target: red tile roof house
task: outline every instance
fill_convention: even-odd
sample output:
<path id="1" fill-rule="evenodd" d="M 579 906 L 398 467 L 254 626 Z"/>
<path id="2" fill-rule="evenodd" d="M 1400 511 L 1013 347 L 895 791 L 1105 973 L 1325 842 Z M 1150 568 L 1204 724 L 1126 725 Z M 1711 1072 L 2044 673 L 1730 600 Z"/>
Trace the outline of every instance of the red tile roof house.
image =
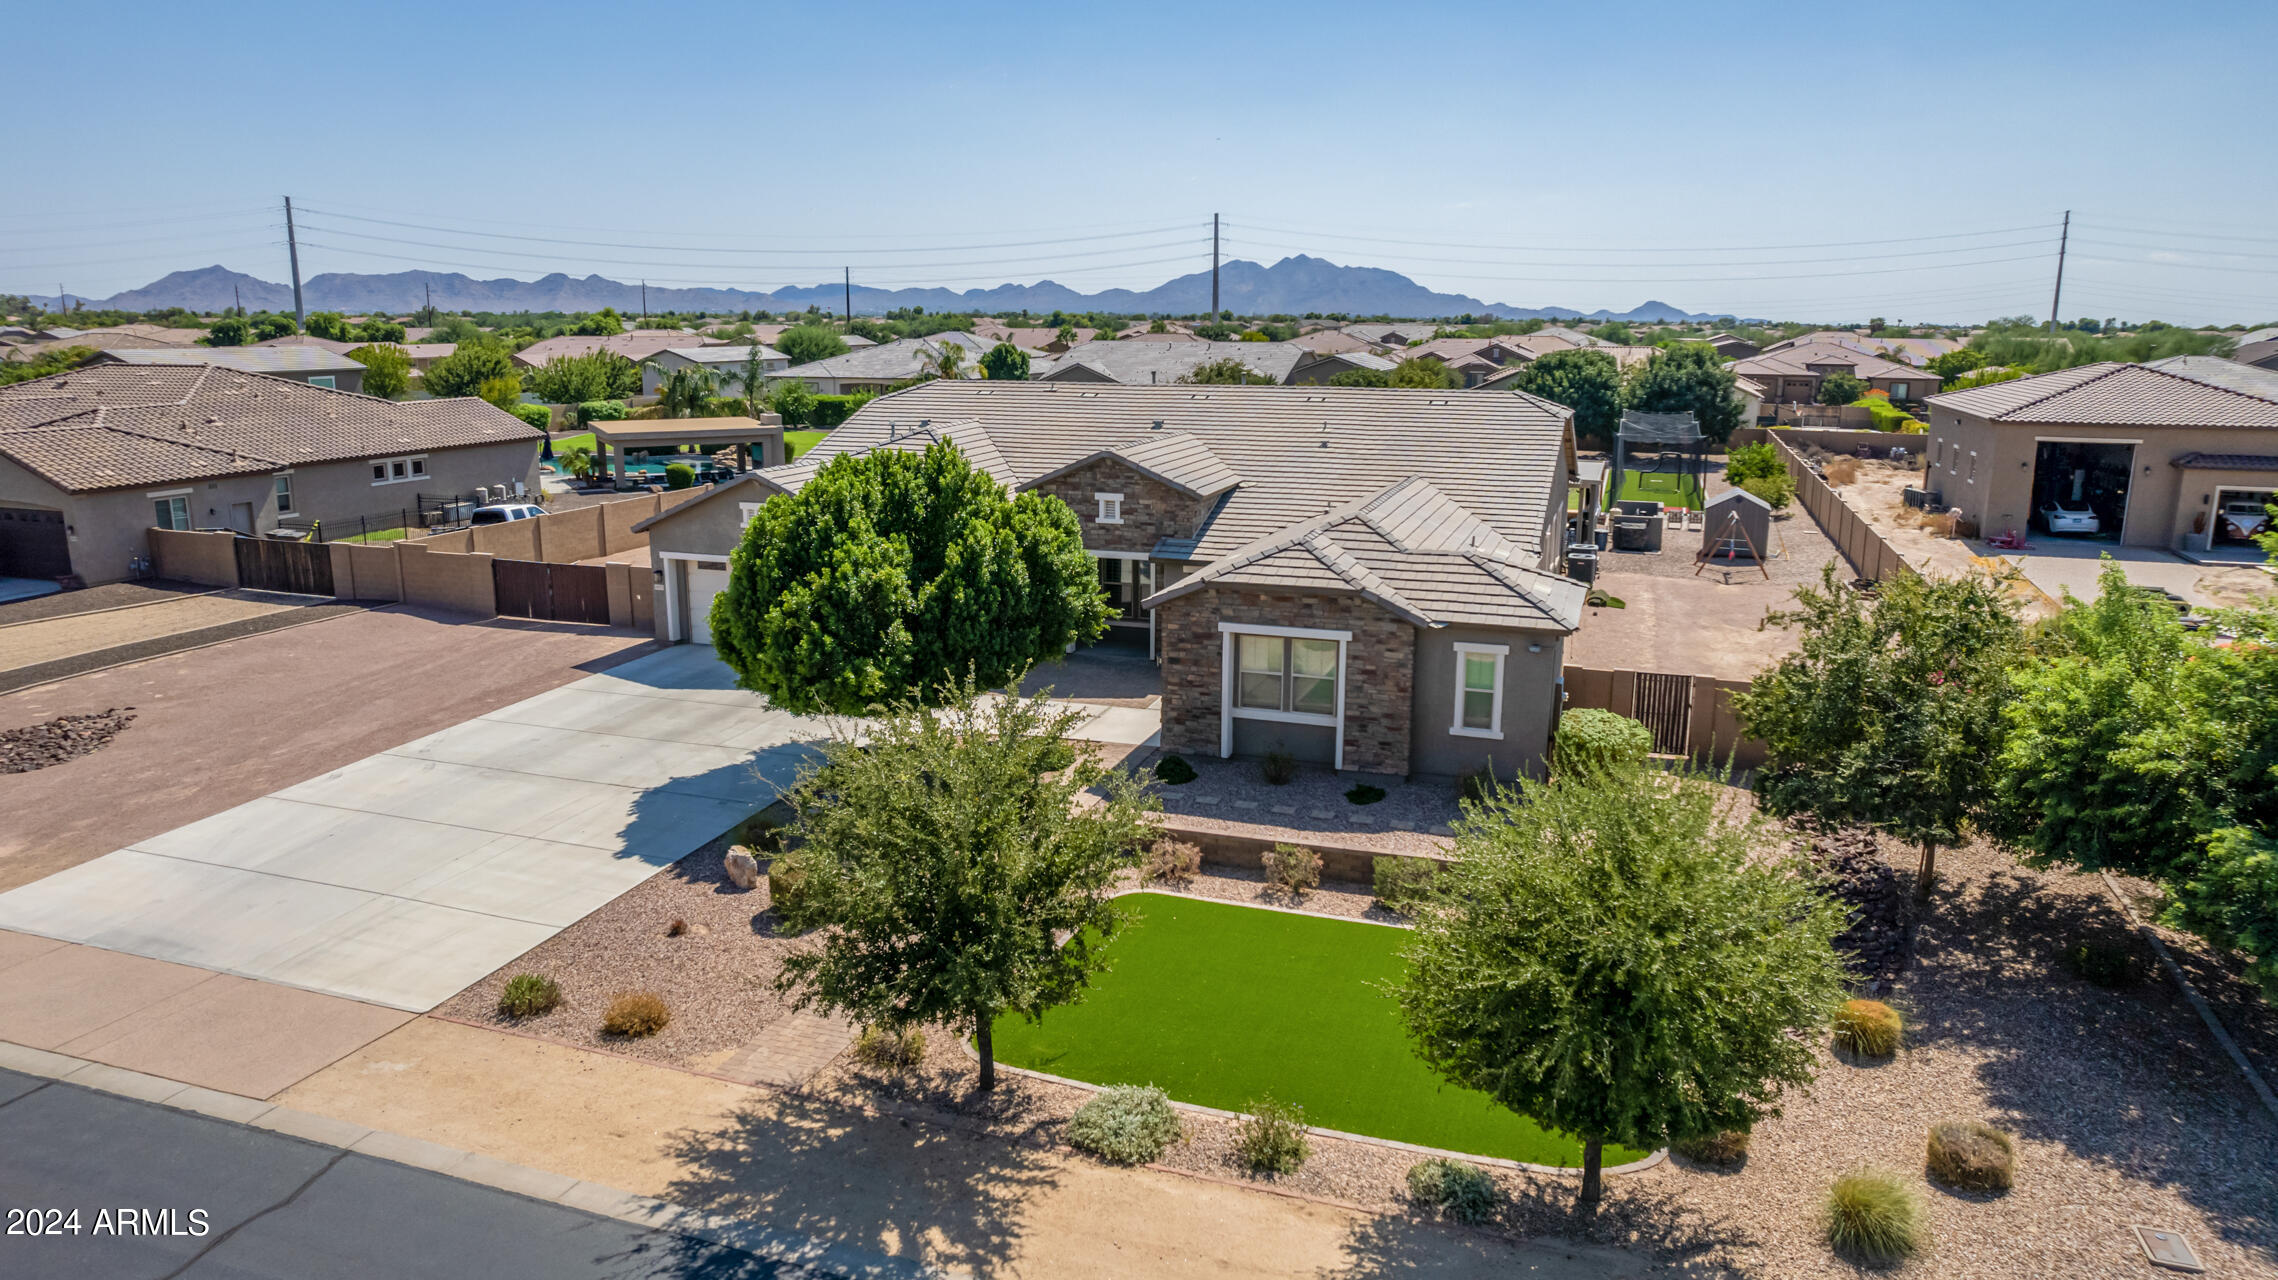
<path id="1" fill-rule="evenodd" d="M 1777 349 L 1729 364 L 1733 372 L 1766 388 L 1764 403 L 1814 403 L 1824 376 L 1839 371 L 1852 374 L 1872 389 L 1884 391 L 1893 402 L 1914 403 L 1939 390 L 1942 380 L 1937 374 L 1834 342 L 1815 342 Z"/>
<path id="2" fill-rule="evenodd" d="M 944 439 L 1012 489 L 1048 492 L 1073 508 L 1123 626 L 1147 634 L 1162 677 L 1163 746 L 1179 753 L 1236 757 L 1279 751 L 1344 770 L 1398 776 L 1539 770 L 1560 703 L 1563 639 L 1578 628 L 1585 588 L 1556 572 L 1565 539 L 1566 495 L 1575 460 L 1570 410 L 1530 396 L 1363 388 L 934 382 L 872 401 L 797 463 L 755 472 L 643 523 L 662 580 L 661 639 L 706 641 L 709 604 L 727 582 L 727 559 L 760 503 L 801 486 L 834 456 L 883 449 L 919 450 Z"/>
<path id="3" fill-rule="evenodd" d="M 48 578 L 74 574 L 90 585 L 134 576 L 136 559 L 150 555 L 146 533 L 151 526 L 265 532 L 280 526 L 417 509 L 419 495 L 466 495 L 479 485 L 537 486 L 538 435 L 517 418 L 475 398 L 452 398 L 400 403 L 212 365 L 136 367 L 114 363 L 0 387 L 0 576 Z"/>

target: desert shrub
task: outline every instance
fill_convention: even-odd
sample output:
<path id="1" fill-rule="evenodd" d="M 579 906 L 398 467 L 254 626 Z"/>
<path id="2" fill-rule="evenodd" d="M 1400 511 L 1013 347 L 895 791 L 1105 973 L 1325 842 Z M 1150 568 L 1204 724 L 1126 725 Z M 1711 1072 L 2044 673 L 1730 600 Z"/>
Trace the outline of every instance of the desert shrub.
<path id="1" fill-rule="evenodd" d="M 685 920 L 680 918 L 675 918 L 670 922 L 665 931 L 666 937 L 682 937 L 688 932 L 688 926 Z"/>
<path id="2" fill-rule="evenodd" d="M 1319 886 L 1321 859 L 1317 852 L 1305 847 L 1286 843 L 1280 843 L 1261 857 L 1268 881 L 1296 897 Z"/>
<path id="3" fill-rule="evenodd" d="M 1492 1176 L 1479 1167 L 1453 1159 L 1435 1158 L 1419 1162 L 1408 1169 L 1406 1179 L 1409 1196 L 1416 1204 L 1436 1210 L 1441 1216 L 1460 1223 L 1477 1224 L 1490 1220 L 1496 1211 L 1497 1195 Z"/>
<path id="4" fill-rule="evenodd" d="M 1115 1164 L 1143 1164 L 1155 1160 L 1165 1148 L 1183 1138 L 1182 1126 L 1164 1091 L 1152 1086 L 1117 1086 L 1104 1089 L 1072 1115 L 1065 1134 L 1071 1145 Z"/>
<path id="5" fill-rule="evenodd" d="M 1170 755 L 1157 762 L 1153 769 L 1154 777 L 1168 785 L 1183 785 L 1194 780 L 1198 775 L 1194 767 L 1181 756 Z"/>
<path id="6" fill-rule="evenodd" d="M 781 850 L 784 843 L 784 824 L 775 812 L 763 811 L 746 820 L 740 830 L 740 842 L 755 851 L 772 854 Z"/>
<path id="7" fill-rule="evenodd" d="M 1834 1042 L 1839 1047 L 1867 1057 L 1886 1057 L 1896 1052 L 1901 1043 L 1902 1023 L 1898 1013 L 1883 1002 L 1855 998 L 1838 1007 L 1833 1019 Z"/>
<path id="8" fill-rule="evenodd" d="M 1763 501 L 1775 511 L 1786 509 L 1792 502 L 1794 491 L 1793 481 L 1783 469 L 1773 474 L 1750 478 L 1739 482 L 1738 487 Z"/>
<path id="9" fill-rule="evenodd" d="M 1429 894 L 1437 869 L 1431 862 L 1421 859 L 1385 856 L 1374 858 L 1372 875 L 1374 895 L 1381 904 L 1394 911 L 1405 911 Z"/>
<path id="10" fill-rule="evenodd" d="M 2142 980 L 2144 968 L 2140 954 L 2132 947 L 2082 940 L 2067 947 L 2063 953 L 2064 964 L 2075 976 L 2107 989 L 2124 988 Z"/>
<path id="11" fill-rule="evenodd" d="M 1292 755 L 1283 751 L 1271 751 L 1264 755 L 1260 763 L 1261 778 L 1269 784 L 1279 786 L 1292 782 L 1296 775 L 1296 761 Z"/>
<path id="12" fill-rule="evenodd" d="M 1202 856 L 1199 848 L 1191 843 L 1165 837 L 1156 840 L 1142 860 L 1141 873 L 1143 881 L 1154 883 L 1184 884 L 1198 873 Z"/>
<path id="13" fill-rule="evenodd" d="M 619 421 L 627 418 L 628 408 L 624 401 L 612 399 L 582 402 L 577 409 L 577 416 L 584 421 Z"/>
<path id="14" fill-rule="evenodd" d="M 1887 1263 L 1913 1255 L 1927 1243 L 1928 1221 L 1921 1197 L 1892 1174 L 1873 1170 L 1860 1170 L 1841 1177 L 1831 1187 L 1825 1211 L 1825 1233 L 1831 1245 L 1845 1255 L 1868 1263 Z"/>
<path id="15" fill-rule="evenodd" d="M 1491 797 L 1497 788 L 1498 784 L 1491 771 L 1483 768 L 1460 776 L 1457 781 L 1457 791 L 1460 800 L 1474 803 L 1482 803 Z"/>
<path id="16" fill-rule="evenodd" d="M 1859 466 L 1857 459 L 1847 456 L 1838 456 L 1829 460 L 1824 466 L 1824 477 L 1831 486 L 1840 486 L 1852 483 L 1857 477 Z"/>
<path id="17" fill-rule="evenodd" d="M 510 412 L 532 427 L 541 430 L 547 429 L 551 423 L 552 413 L 548 406 L 524 403 L 518 403 L 511 406 Z"/>
<path id="18" fill-rule="evenodd" d="M 1042 773 L 1055 773 L 1065 769 L 1076 762 L 1076 748 L 1063 738 L 1048 744 L 1038 761 Z"/>
<path id="19" fill-rule="evenodd" d="M 1357 805 L 1367 805 L 1382 801 L 1388 795 L 1383 788 L 1368 784 L 1357 784 L 1344 793 L 1348 802 Z"/>
<path id="20" fill-rule="evenodd" d="M 1750 1145 L 1750 1133 L 1742 1130 L 1724 1130 L 1706 1135 L 1673 1141 L 1670 1145 L 1674 1152 L 1696 1162 L 1724 1166 L 1735 1165 L 1746 1156 Z"/>
<path id="21" fill-rule="evenodd" d="M 1725 475 L 1728 481 L 1737 486 L 1750 479 L 1776 474 L 1785 474 L 1786 467 L 1776 448 L 1768 441 L 1734 447 L 1728 455 Z"/>
<path id="22" fill-rule="evenodd" d="M 502 1014 L 515 1018 L 524 1018 L 547 1012 L 557 1007 L 561 1000 L 560 990 L 556 981 L 541 975 L 525 973 L 514 976 L 506 985 L 500 995 L 498 1007 Z"/>
<path id="23" fill-rule="evenodd" d="M 662 998 L 651 992 L 633 992 L 617 996 L 606 1009 L 601 1031 L 607 1034 L 637 1038 L 653 1035 L 662 1030 L 670 1021 L 669 1010 Z"/>
<path id="24" fill-rule="evenodd" d="M 1638 721 L 1604 709 L 1587 708 L 1566 712 L 1558 720 L 1552 746 L 1553 768 L 1563 774 L 1643 763 L 1653 747 L 1652 732 Z"/>
<path id="25" fill-rule="evenodd" d="M 1309 1153 L 1302 1108 L 1265 1097 L 1252 1101 L 1249 1111 L 1237 1124 L 1237 1147 L 1250 1168 L 1263 1172 L 1290 1173 L 1300 1167 Z"/>
<path id="26" fill-rule="evenodd" d="M 780 916 L 790 914 L 807 873 L 787 857 L 779 856 L 770 861 L 767 874 L 771 908 Z"/>
<path id="27" fill-rule="evenodd" d="M 927 1040 L 922 1030 L 913 1029 L 897 1030 L 865 1024 L 861 1029 L 854 1045 L 854 1054 L 859 1061 L 872 1066 L 897 1071 L 913 1068 L 922 1062 Z"/>
<path id="28" fill-rule="evenodd" d="M 672 463 L 667 465 L 664 473 L 667 490 L 680 490 L 690 488 L 695 483 L 695 469 L 686 463 Z"/>
<path id="29" fill-rule="evenodd" d="M 1941 1182 L 1960 1189 L 1978 1191 L 2006 1191 L 2013 1185 L 2015 1169 L 2014 1145 L 2008 1134 L 1980 1121 L 1947 1120 L 1932 1126 L 1928 1131 L 1926 1161 L 1927 1171 Z"/>

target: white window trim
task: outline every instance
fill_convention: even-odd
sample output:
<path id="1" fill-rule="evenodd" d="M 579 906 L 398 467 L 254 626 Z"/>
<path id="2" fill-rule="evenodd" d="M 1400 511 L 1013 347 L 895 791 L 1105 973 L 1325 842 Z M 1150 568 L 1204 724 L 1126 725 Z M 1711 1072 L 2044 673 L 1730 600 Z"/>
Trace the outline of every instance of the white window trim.
<path id="1" fill-rule="evenodd" d="M 1096 523 L 1118 525 L 1123 523 L 1121 509 L 1123 498 L 1122 493 L 1112 493 L 1098 492 L 1093 495 L 1098 505 Z"/>
<path id="2" fill-rule="evenodd" d="M 378 465 L 392 473 L 394 463 L 405 463 L 406 474 L 400 478 L 388 475 L 369 483 L 373 487 L 411 482 L 429 478 L 423 466 L 429 455 L 418 454 L 412 455 L 368 458 L 363 461 L 366 466 Z M 410 465 L 415 462 L 422 464 L 421 469 L 415 472 Z"/>
<path id="3" fill-rule="evenodd" d="M 747 528 L 754 521 L 762 503 L 758 502 L 739 502 L 738 505 L 742 515 L 742 525 Z"/>
<path id="4" fill-rule="evenodd" d="M 1286 627 L 1258 624 L 1221 622 L 1217 624 L 1222 638 L 1221 699 L 1221 759 L 1233 756 L 1233 724 L 1240 719 L 1330 727 L 1335 730 L 1333 767 L 1341 771 L 1344 767 L 1345 664 L 1352 632 L 1341 630 Z M 1261 710 L 1236 707 L 1234 700 L 1237 666 L 1235 637 L 1243 634 L 1282 638 L 1327 639 L 1338 642 L 1334 681 L 1334 712 L 1329 715 Z"/>
<path id="5" fill-rule="evenodd" d="M 337 389 L 337 378 L 333 375 L 310 375 L 308 379 L 308 385 L 325 389 Z"/>
<path id="6" fill-rule="evenodd" d="M 147 492 L 146 497 L 153 500 L 189 495 L 196 491 L 191 486 L 164 490 Z"/>
<path id="7" fill-rule="evenodd" d="M 1504 700 L 1506 662 L 1510 646 L 1456 641 L 1453 646 L 1456 657 L 1454 702 L 1450 733 L 1456 736 L 1501 740 L 1504 736 L 1499 727 Z M 1483 729 L 1466 726 L 1463 722 L 1463 710 L 1466 687 L 1464 680 L 1465 657 L 1475 654 L 1492 656 L 1495 662 L 1493 693 L 1489 728 Z"/>

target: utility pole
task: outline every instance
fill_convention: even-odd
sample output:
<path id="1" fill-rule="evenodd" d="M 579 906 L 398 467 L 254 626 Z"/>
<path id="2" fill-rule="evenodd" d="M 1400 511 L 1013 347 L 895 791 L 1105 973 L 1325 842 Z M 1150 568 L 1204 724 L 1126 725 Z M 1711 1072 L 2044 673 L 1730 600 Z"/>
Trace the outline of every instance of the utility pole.
<path id="1" fill-rule="evenodd" d="M 646 327 L 648 315 L 646 304 L 646 293 L 645 278 L 641 283 L 641 303 L 642 327 Z"/>
<path id="2" fill-rule="evenodd" d="M 433 326 L 436 320 L 432 302 L 432 288 L 431 281 L 422 281 L 425 294 L 425 313 L 424 318 L 429 326 Z"/>
<path id="3" fill-rule="evenodd" d="M 68 295 L 63 284 L 59 282 L 59 311 L 68 313 L 70 309 Z"/>
<path id="4" fill-rule="evenodd" d="M 2058 322 L 2058 309 L 2060 304 L 2064 263 L 2069 239 L 2069 209 L 2064 213 L 2064 219 L 2060 236 L 2060 249 L 2056 272 L 2055 287 L 2052 297 L 2051 313 L 2046 332 L 2053 335 Z"/>
<path id="5" fill-rule="evenodd" d="M 241 291 L 239 286 L 233 283 L 233 309 L 239 316 L 243 314 Z"/>
<path id="6" fill-rule="evenodd" d="M 305 309 L 303 298 L 301 278 L 297 254 L 297 239 L 290 196 L 284 198 L 284 209 L 287 222 L 288 244 L 293 286 L 296 324 L 305 329 Z"/>
<path id="7" fill-rule="evenodd" d="M 851 271 L 850 267 L 842 268 L 845 293 L 844 294 L 845 322 L 851 326 Z"/>
<path id="8" fill-rule="evenodd" d="M 1220 256 L 1220 215 L 1214 212 L 1213 219 L 1212 283 L 1212 322 L 1217 322 L 1220 306 L 1219 268 Z"/>

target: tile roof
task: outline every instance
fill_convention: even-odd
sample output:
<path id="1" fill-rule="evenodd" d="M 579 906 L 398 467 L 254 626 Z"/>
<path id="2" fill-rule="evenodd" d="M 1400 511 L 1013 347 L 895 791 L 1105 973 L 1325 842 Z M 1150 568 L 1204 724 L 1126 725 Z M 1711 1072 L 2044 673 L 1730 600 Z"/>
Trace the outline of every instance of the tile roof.
<path id="1" fill-rule="evenodd" d="M 147 366 L 184 365 L 207 365 L 244 372 L 275 374 L 321 374 L 364 370 L 362 364 L 346 356 L 317 346 L 240 346 L 215 348 L 197 347 L 165 347 L 107 351 L 97 358 L 99 362 Z"/>
<path id="2" fill-rule="evenodd" d="M 709 365 L 742 365 L 753 348 L 757 345 L 763 360 L 787 360 L 784 355 L 770 346 L 747 343 L 738 345 L 717 345 L 669 348 L 667 353 L 680 357 L 695 363 Z"/>
<path id="3" fill-rule="evenodd" d="M 2193 451 L 2179 455 L 2170 460 L 2172 466 L 2181 469 L 2267 471 L 2278 472 L 2278 455 L 2219 454 Z"/>
<path id="4" fill-rule="evenodd" d="M 773 376 L 781 378 L 836 379 L 896 382 L 919 376 L 932 368 L 943 347 L 956 344 L 968 353 L 964 366 L 967 377 L 978 377 L 978 358 L 994 345 L 967 333 L 953 331 L 924 338 L 899 339 L 889 343 L 857 346 L 845 353 L 791 367 Z"/>
<path id="5" fill-rule="evenodd" d="M 1349 352 L 1374 351 L 1381 350 L 1381 344 L 1368 342 L 1348 332 L 1331 328 L 1317 330 L 1302 334 L 1293 340 L 1295 344 L 1317 354 L 1339 354 Z"/>
<path id="6" fill-rule="evenodd" d="M 566 335 L 541 340 L 513 355 L 514 362 L 530 368 L 538 368 L 557 357 L 586 355 L 596 351 L 607 350 L 638 362 L 662 350 L 710 344 L 712 340 L 683 331 L 638 330 L 608 336 Z"/>
<path id="7" fill-rule="evenodd" d="M 1254 372 L 1284 383 L 1299 360 L 1312 354 L 1296 343 L 1213 341 L 1160 341 L 1160 335 L 1144 338 L 1079 344 L 1045 366 L 1032 366 L 1032 380 L 1055 380 L 1068 377 L 1075 366 L 1081 365 L 1099 379 L 1130 385 L 1172 384 L 1198 366 L 1225 358 L 1237 359 Z"/>
<path id="8" fill-rule="evenodd" d="M 1450 337 L 1430 339 L 1420 344 L 1397 349 L 1390 353 L 1396 359 L 1436 358 L 1451 366 L 1465 358 L 1479 356 L 1493 346 L 1496 340 L 1489 338 Z"/>
<path id="9" fill-rule="evenodd" d="M 2206 380 L 2207 374 L 2192 375 L 2148 365 L 2102 362 L 1931 397 L 1933 405 L 1998 422 L 2126 426 L 2278 428 L 2278 393 L 2259 394 Z"/>
<path id="10" fill-rule="evenodd" d="M 536 433 L 512 415 L 474 398 L 395 402 L 217 366 L 104 364 L 0 388 L 0 454 L 62 489 L 83 492 L 273 471 L 286 467 L 521 440 L 536 448 Z"/>
<path id="11" fill-rule="evenodd" d="M 1761 378 L 1767 376 L 1805 376 L 1814 372 L 1809 366 L 1817 364 L 1848 364 L 1861 379 L 1896 378 L 1912 381 L 1939 381 L 1938 376 L 1908 364 L 1892 361 L 1856 346 L 1829 341 L 1801 343 L 1735 361 L 1730 366 L 1737 375 Z"/>
<path id="12" fill-rule="evenodd" d="M 2144 367 L 2162 371 L 2269 400 L 2278 401 L 2278 372 L 2217 356 L 2181 355 L 2148 362 Z"/>
<path id="13" fill-rule="evenodd" d="M 834 456 L 883 448 L 922 449 L 938 438 L 952 440 L 979 467 L 1015 489 L 1106 451 L 1174 470 L 1189 489 L 1207 494 L 1230 473 L 1237 483 L 1221 491 L 1191 547 L 1163 547 L 1201 561 L 1217 560 L 1329 513 L 1385 497 L 1390 481 L 1411 477 L 1514 550 L 1492 570 L 1457 563 L 1412 534 L 1426 527 L 1393 519 L 1397 504 L 1371 509 L 1373 519 L 1411 532 L 1408 550 L 1377 548 L 1355 529 L 1337 536 L 1371 553 L 1362 560 L 1391 581 L 1422 583 L 1395 591 L 1434 620 L 1465 618 L 1521 627 L 1544 616 L 1513 593 L 1561 602 L 1560 590 L 1530 577 L 1554 505 L 1562 514 L 1571 438 L 1571 410 L 1528 395 L 1398 389 L 1246 386 L 1169 386 L 981 381 L 928 383 L 872 401 L 795 463 L 761 472 L 794 490 Z M 1345 579 L 1319 578 L 1324 589 L 1352 589 Z M 1298 549 L 1290 565 L 1320 558 Z M 1459 585 L 1431 586 L 1451 573 Z"/>
<path id="14" fill-rule="evenodd" d="M 179 345 L 131 334 L 89 333 L 79 337 L 44 340 L 13 345 L 3 348 L 7 361 L 30 362 L 52 353 L 77 348 L 107 351 L 138 349 L 176 349 Z"/>
<path id="15" fill-rule="evenodd" d="M 365 344 L 360 342 L 334 340 L 307 334 L 292 334 L 261 341 L 251 345 L 261 348 L 296 347 L 315 347 L 338 354 L 343 354 Z"/>
<path id="16" fill-rule="evenodd" d="M 1144 435 L 1127 443 L 1104 448 L 1074 460 L 1028 482 L 1032 486 L 1102 458 L 1115 458 L 1193 497 L 1209 498 L 1236 486 L 1241 480 L 1199 437 L 1184 431 L 1162 431 L 1159 422 Z"/>

